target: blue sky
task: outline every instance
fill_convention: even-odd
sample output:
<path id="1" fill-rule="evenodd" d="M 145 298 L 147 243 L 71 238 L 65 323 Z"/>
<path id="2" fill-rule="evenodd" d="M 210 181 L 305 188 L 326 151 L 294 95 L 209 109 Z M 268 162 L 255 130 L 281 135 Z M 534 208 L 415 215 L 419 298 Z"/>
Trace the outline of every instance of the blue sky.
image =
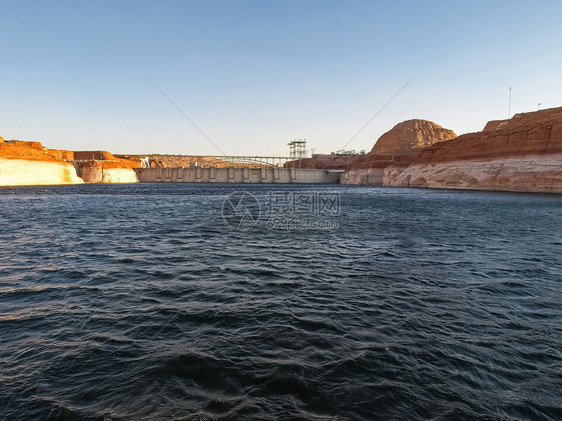
<path id="1" fill-rule="evenodd" d="M 346 148 L 369 150 L 379 136 L 404 119 L 419 118 L 429 119 L 459 134 L 481 130 L 488 120 L 508 117 L 508 87 L 512 86 L 512 113 L 562 106 L 562 2 L 556 1 L 266 1 L 114 1 L 0 1 L 0 135 L 7 139 L 41 140 L 47 147 L 78 150 L 103 149 L 119 153 L 219 154 L 218 150 L 148 81 L 147 75 L 228 154 L 287 155 L 289 140 L 306 137 L 309 147 L 325 153 L 340 149 L 412 76 L 416 77 Z"/>

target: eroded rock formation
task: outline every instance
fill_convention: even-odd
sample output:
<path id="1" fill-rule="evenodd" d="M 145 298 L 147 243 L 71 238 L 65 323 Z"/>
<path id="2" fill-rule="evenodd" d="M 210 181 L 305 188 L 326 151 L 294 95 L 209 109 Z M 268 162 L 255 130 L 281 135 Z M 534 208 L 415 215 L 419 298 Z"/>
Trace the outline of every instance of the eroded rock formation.
<path id="1" fill-rule="evenodd" d="M 371 154 L 417 154 L 423 148 L 429 147 L 435 143 L 444 141 L 456 138 L 457 136 L 452 130 L 446 129 L 437 124 L 426 120 L 415 119 L 402 122 L 398 124 L 379 138 L 371 150 Z"/>

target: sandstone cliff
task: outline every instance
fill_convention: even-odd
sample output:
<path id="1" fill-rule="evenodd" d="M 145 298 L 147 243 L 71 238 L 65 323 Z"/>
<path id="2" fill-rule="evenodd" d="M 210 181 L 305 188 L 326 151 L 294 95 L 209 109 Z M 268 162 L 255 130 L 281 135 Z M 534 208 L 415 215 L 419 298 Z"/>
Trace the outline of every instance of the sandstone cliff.
<path id="1" fill-rule="evenodd" d="M 73 165 L 65 161 L 62 157 L 66 151 L 56 151 L 50 150 L 42 146 L 40 142 L 8 141 L 0 142 L 0 186 L 43 185 L 68 184 L 79 184 L 84 182 L 77 175 Z"/>
<path id="2" fill-rule="evenodd" d="M 390 166 L 385 169 L 383 185 L 398 186 L 471 189 L 562 193 L 562 107 L 535 112 L 518 114 L 508 120 L 489 122 L 482 132 L 463 135 L 453 140 L 438 143 L 422 151 L 412 164 L 406 167 Z"/>
<path id="3" fill-rule="evenodd" d="M 91 161 L 89 162 L 81 163 L 79 167 L 79 173 L 83 180 L 88 183 L 135 183 L 139 181 L 133 168 L 138 167 L 138 166 L 129 165 L 125 162 L 119 161 Z"/>
<path id="4" fill-rule="evenodd" d="M 82 179 L 77 176 L 76 171 L 73 165 L 69 163 L 61 161 L 38 160 L 20 159 L 8 159 L 0 158 L 0 186 L 16 186 L 39 185 L 78 184 L 85 183 Z"/>
<path id="5" fill-rule="evenodd" d="M 383 154 L 374 154 L 372 153 L 363 158 L 357 159 L 350 164 L 342 175 L 340 181 L 343 184 L 378 185 L 382 187 L 385 167 L 393 166 L 399 166 L 404 167 L 411 163 L 418 156 L 410 153 L 401 155 Z"/>
<path id="6" fill-rule="evenodd" d="M 80 176 L 86 183 L 137 183 L 138 179 L 133 168 L 141 168 L 140 160 L 134 160 L 117 157 L 106 151 L 74 151 L 74 157 L 75 165 Z"/>
<path id="7" fill-rule="evenodd" d="M 403 167 L 408 165 L 416 159 L 422 149 L 433 144 L 455 138 L 456 134 L 452 130 L 446 129 L 431 121 L 415 119 L 405 121 L 398 124 L 379 138 L 369 154 L 363 157 L 359 157 L 350 162 L 341 178 L 341 183 L 348 184 L 383 185 L 385 169 L 390 166 L 398 166 Z"/>
<path id="8" fill-rule="evenodd" d="M 66 184 L 77 184 L 85 182 L 100 183 L 128 183 L 139 182 L 133 168 L 140 167 L 140 161 L 136 161 L 118 158 L 105 151 L 70 151 L 45 148 L 40 142 L 13 141 L 0 142 L 0 185 L 10 186 L 19 185 L 43 185 Z"/>

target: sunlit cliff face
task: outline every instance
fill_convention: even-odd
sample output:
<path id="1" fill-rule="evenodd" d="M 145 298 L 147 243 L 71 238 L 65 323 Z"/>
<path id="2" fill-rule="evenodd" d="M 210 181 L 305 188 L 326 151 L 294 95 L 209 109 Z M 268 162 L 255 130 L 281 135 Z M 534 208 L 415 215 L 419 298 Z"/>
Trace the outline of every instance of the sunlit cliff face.
<path id="1" fill-rule="evenodd" d="M 381 136 L 373 147 L 370 153 L 416 153 L 421 149 L 432 145 L 439 142 L 456 138 L 457 136 L 452 130 L 446 129 L 435 123 L 425 120 L 416 119 L 404 121 L 398 124 L 392 129 Z"/>

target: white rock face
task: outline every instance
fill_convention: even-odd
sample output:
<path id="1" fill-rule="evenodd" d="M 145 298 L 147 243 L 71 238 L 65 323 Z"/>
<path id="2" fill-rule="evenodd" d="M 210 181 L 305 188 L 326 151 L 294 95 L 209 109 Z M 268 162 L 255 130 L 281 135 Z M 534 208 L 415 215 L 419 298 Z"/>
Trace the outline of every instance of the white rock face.
<path id="1" fill-rule="evenodd" d="M 72 164 L 64 162 L 37 161 L 14 159 L 6 159 L 0 158 L 0 186 L 19 186 L 42 185 L 77 184 L 85 183 L 82 179 L 77 176 L 75 168 Z"/>
<path id="2" fill-rule="evenodd" d="M 115 168 L 113 169 L 107 169 L 103 171 L 102 183 L 135 183 L 139 182 L 136 174 L 134 170 L 129 168 Z"/>
<path id="3" fill-rule="evenodd" d="M 83 166 L 81 176 L 86 183 L 113 183 L 117 184 L 122 183 L 136 183 L 139 181 L 134 170 L 129 168 L 103 168 L 99 167 Z"/>
<path id="4" fill-rule="evenodd" d="M 344 172 L 340 179 L 340 184 L 348 184 L 369 185 L 382 186 L 383 182 L 384 168 L 363 168 L 359 169 L 352 169 Z"/>
<path id="5" fill-rule="evenodd" d="M 528 156 L 486 160 L 470 160 L 454 161 L 431 164 L 414 164 L 405 168 L 391 167 L 386 168 L 383 181 L 384 186 L 440 188 L 487 190 L 518 191 L 562 193 L 562 155 Z"/>

